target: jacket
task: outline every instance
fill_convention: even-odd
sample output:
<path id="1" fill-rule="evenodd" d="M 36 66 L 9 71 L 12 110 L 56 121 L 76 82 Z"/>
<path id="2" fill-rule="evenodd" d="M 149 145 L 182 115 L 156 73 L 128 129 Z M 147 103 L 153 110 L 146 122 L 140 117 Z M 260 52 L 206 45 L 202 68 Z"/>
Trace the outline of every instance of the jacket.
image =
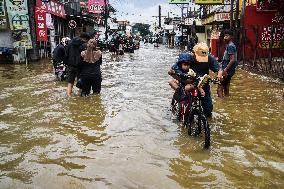
<path id="1" fill-rule="evenodd" d="M 66 63 L 68 66 L 77 67 L 78 67 L 79 61 L 80 63 L 81 52 L 86 49 L 86 45 L 83 40 L 78 37 L 76 37 L 72 39 L 71 43 L 69 43 L 69 44 L 66 51 Z"/>
<path id="2" fill-rule="evenodd" d="M 64 62 L 65 56 L 65 50 L 64 45 L 60 43 L 60 44 L 57 45 L 53 52 L 53 64 L 57 64 L 62 62 L 63 60 Z"/>

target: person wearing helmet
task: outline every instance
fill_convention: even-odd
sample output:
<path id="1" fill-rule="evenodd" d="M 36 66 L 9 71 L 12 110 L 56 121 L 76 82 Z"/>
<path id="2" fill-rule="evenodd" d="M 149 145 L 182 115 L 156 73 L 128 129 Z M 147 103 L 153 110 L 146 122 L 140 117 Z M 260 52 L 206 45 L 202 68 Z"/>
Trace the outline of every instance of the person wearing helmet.
<path id="1" fill-rule="evenodd" d="M 55 69 L 57 65 L 63 62 L 65 63 L 65 52 L 66 54 L 65 48 L 67 47 L 68 39 L 70 40 L 70 38 L 66 37 L 68 38 L 62 38 L 60 43 L 57 45 L 53 51 L 53 65 Z"/>

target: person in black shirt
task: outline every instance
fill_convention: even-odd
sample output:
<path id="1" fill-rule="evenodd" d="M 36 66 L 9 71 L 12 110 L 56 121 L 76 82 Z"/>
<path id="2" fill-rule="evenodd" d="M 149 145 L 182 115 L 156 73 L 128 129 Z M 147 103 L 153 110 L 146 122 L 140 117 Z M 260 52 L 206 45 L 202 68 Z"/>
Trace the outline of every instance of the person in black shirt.
<path id="1" fill-rule="evenodd" d="M 67 70 L 68 74 L 67 80 L 68 84 L 67 89 L 67 95 L 70 96 L 71 96 L 73 87 L 75 80 L 78 75 L 78 65 L 80 61 L 80 56 L 82 51 L 85 50 L 86 46 L 85 43 L 90 39 L 90 35 L 86 33 L 82 33 L 79 37 L 76 37 L 72 39 L 67 48 L 66 53 L 66 63 L 68 67 Z"/>
<path id="2" fill-rule="evenodd" d="M 94 39 L 90 39 L 87 44 L 87 49 L 81 52 L 81 60 L 78 66 L 78 70 L 80 82 L 80 84 L 79 88 L 81 88 L 81 96 L 86 96 L 90 95 L 91 91 L 91 87 L 93 91 L 93 94 L 97 94 L 100 93 L 101 89 L 101 84 L 102 80 L 101 71 L 100 67 L 102 63 L 102 55 L 101 51 L 96 49 L 97 47 L 97 41 Z"/>

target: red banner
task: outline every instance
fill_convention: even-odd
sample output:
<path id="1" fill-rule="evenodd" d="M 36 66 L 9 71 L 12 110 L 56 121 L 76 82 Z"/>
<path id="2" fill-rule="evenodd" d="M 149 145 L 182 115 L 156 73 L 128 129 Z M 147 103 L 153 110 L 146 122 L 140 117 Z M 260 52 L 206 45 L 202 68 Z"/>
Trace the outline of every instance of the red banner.
<path id="1" fill-rule="evenodd" d="M 36 29 L 37 41 L 47 41 L 48 39 L 47 33 L 46 16 L 46 10 L 41 7 L 35 7 L 35 17 Z"/>
<path id="2" fill-rule="evenodd" d="M 42 2 L 41 0 L 37 0 L 37 6 L 42 7 L 42 9 L 45 9 L 45 11 L 51 14 L 55 15 L 59 17 L 66 18 L 66 16 L 64 6 L 63 4 L 56 2 L 53 0 L 51 0 L 47 3 Z"/>

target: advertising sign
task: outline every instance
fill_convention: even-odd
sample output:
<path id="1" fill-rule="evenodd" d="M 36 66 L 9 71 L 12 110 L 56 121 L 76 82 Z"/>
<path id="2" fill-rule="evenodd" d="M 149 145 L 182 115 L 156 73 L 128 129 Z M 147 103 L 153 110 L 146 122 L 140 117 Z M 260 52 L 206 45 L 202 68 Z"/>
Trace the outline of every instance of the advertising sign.
<path id="1" fill-rule="evenodd" d="M 169 0 L 169 4 L 189 4 L 190 2 L 190 0 Z"/>
<path id="2" fill-rule="evenodd" d="M 36 29 L 37 41 L 46 41 L 48 40 L 47 33 L 46 17 L 46 13 L 45 9 L 42 9 L 42 7 L 35 7 L 35 15 Z"/>
<path id="3" fill-rule="evenodd" d="M 31 49 L 32 47 L 31 37 L 30 34 L 29 17 L 28 13 L 27 0 L 6 0 L 7 13 L 8 15 L 10 26 L 11 31 L 12 29 L 12 34 L 14 41 L 13 46 L 16 47 L 24 46 L 28 49 Z"/>
<path id="4" fill-rule="evenodd" d="M 105 0 L 88 0 L 88 8 L 90 13 L 102 13 L 104 11 L 105 7 Z M 108 5 L 108 0 L 106 0 L 106 1 Z"/>
<path id="5" fill-rule="evenodd" d="M 195 4 L 204 5 L 217 5 L 225 3 L 224 2 L 224 0 L 195 0 Z"/>
<path id="6" fill-rule="evenodd" d="M 37 5 L 38 7 L 42 7 L 43 10 L 44 8 L 46 12 L 54 15 L 59 17 L 66 18 L 65 9 L 64 10 L 64 5 L 55 1 L 56 0 L 51 0 L 47 3 L 42 2 L 41 0 L 37 0 Z"/>
<path id="7" fill-rule="evenodd" d="M 193 25 L 194 18 L 185 18 L 184 23 L 186 25 Z"/>
<path id="8" fill-rule="evenodd" d="M 281 2 L 282 1 L 280 0 L 257 0 L 256 6 L 256 10 L 259 11 L 276 11 L 278 7 L 279 9 L 281 6 L 281 4 L 282 2 L 282 7 L 283 5 L 283 1 Z"/>
<path id="9" fill-rule="evenodd" d="M 0 30 L 3 29 L 7 29 L 7 22 L 5 8 L 5 4 L 4 6 L 5 1 L 4 0 L 0 0 Z"/>

